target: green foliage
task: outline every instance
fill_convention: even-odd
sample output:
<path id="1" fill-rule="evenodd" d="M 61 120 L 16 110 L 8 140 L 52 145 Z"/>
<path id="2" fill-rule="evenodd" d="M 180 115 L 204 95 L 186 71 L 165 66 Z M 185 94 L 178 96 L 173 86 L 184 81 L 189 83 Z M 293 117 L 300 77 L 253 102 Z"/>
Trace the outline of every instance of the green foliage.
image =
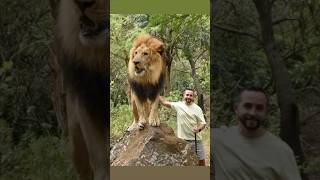
<path id="1" fill-rule="evenodd" d="M 319 171 L 320 167 L 320 159 L 319 157 L 315 157 L 314 159 L 307 164 L 304 165 L 303 168 L 304 169 L 306 173 L 316 173 L 316 175 Z"/>
<path id="2" fill-rule="evenodd" d="M 52 105 L 51 95 L 52 79 L 49 61 L 50 47 L 53 40 L 54 21 L 50 14 L 48 1 L 37 0 L 31 1 L 24 0 L 20 1 L 3 0 L 0 5 L 0 40 L 0 120 L 0 180 L 19 180 L 24 179 L 37 180 L 50 179 L 48 180 L 74 179 L 69 160 L 69 156 L 66 150 L 67 146 L 65 140 L 59 138 L 59 130 Z"/>
<path id="3" fill-rule="evenodd" d="M 219 8 L 214 19 L 214 24 L 216 25 L 214 37 L 214 47 L 212 70 L 213 76 L 213 92 L 216 98 L 213 109 L 218 121 L 228 118 L 230 122 L 231 117 L 229 111 L 232 106 L 232 97 L 236 94 L 238 89 L 248 84 L 255 85 L 260 85 L 266 88 L 268 94 L 271 98 L 275 97 L 273 77 L 260 42 L 247 35 L 241 34 L 242 31 L 254 36 L 260 33 L 259 28 L 257 13 L 255 9 L 254 4 L 250 1 L 241 2 L 241 7 L 238 0 L 235 0 L 230 2 L 222 1 L 218 3 Z M 318 33 L 318 24 L 310 21 L 314 16 L 316 12 L 311 12 L 300 1 L 294 1 L 286 5 L 287 10 L 286 18 L 290 19 L 298 19 L 303 18 L 303 24 L 299 24 L 291 21 L 284 21 L 276 26 L 274 26 L 276 39 L 278 47 L 283 55 L 286 65 L 292 80 L 292 83 L 297 92 L 302 88 L 309 86 L 314 86 L 319 80 L 317 76 L 317 60 L 319 57 L 315 53 L 320 47 L 310 42 L 319 42 L 319 38 L 316 38 L 312 33 L 306 34 L 302 34 L 296 33 L 307 27 L 314 33 Z M 276 1 L 273 8 L 274 19 L 280 18 L 281 13 L 284 7 L 283 1 Z M 270 119 L 280 116 L 275 110 L 277 107 L 277 101 L 275 100 L 270 102 Z M 297 93 L 298 99 L 306 99 L 301 94 Z M 319 4 L 315 4 L 315 9 L 319 8 Z M 306 45 L 311 48 L 306 50 Z M 314 97 L 313 92 L 310 96 Z"/>
<path id="4" fill-rule="evenodd" d="M 22 179 L 29 180 L 39 180 L 46 179 L 50 180 L 73 179 L 73 173 L 70 164 L 68 156 L 69 154 L 66 150 L 67 145 L 65 141 L 57 137 L 53 136 L 43 136 L 39 138 L 34 138 L 34 132 L 28 132 L 24 134 L 21 141 L 16 146 L 12 142 L 12 130 L 4 120 L 0 120 L 0 151 L 1 159 L 0 164 L 1 168 L 0 175 L 0 179 L 7 180 L 7 179 L 14 180 L 18 180 Z"/>
<path id="5" fill-rule="evenodd" d="M 205 89 L 210 89 L 210 61 L 206 60 L 204 62 L 205 64 L 199 68 L 198 73 L 199 77 L 201 78 L 200 80 L 201 86 Z"/>
<path id="6" fill-rule="evenodd" d="M 18 143 L 25 132 L 30 131 L 34 132 L 36 136 L 45 134 L 47 135 L 51 134 L 58 135 L 57 124 L 54 115 L 51 99 L 51 73 L 48 60 L 50 55 L 49 50 L 49 45 L 53 38 L 53 20 L 50 15 L 49 7 L 47 1 L 26 1 L 20 2 L 4 0 L 0 6 L 0 20 L 3 24 L 0 28 L 0 37 L 1 41 L 0 48 L 0 89 L 1 93 L 0 102 L 0 117 L 8 122 L 9 126 L 13 129 L 13 142 Z"/>
<path id="7" fill-rule="evenodd" d="M 7 152 L 11 149 L 13 144 L 12 143 L 12 138 L 11 134 L 12 132 L 12 128 L 9 127 L 7 123 L 7 122 L 2 119 L 0 119 L 0 145 L 1 143 L 0 150 L 0 155 L 1 155 Z"/>
<path id="8" fill-rule="evenodd" d="M 122 136 L 127 128 L 132 124 L 133 120 L 133 115 L 130 107 L 128 106 L 130 105 L 118 105 L 118 106 L 111 108 L 110 109 L 110 118 L 111 116 L 110 123 L 110 127 L 111 131 L 110 135 L 111 141 L 115 140 Z M 110 104 L 110 107 L 114 106 L 112 105 L 112 101 Z"/>
<path id="9" fill-rule="evenodd" d="M 160 118 L 160 122 L 168 124 L 171 128 L 173 128 L 176 133 L 176 125 L 177 123 L 175 111 L 171 109 L 164 107 L 160 105 L 160 109 L 159 114 Z M 177 90 L 174 90 L 170 92 L 168 96 L 164 97 L 169 101 L 180 101 L 182 97 L 182 92 Z"/>

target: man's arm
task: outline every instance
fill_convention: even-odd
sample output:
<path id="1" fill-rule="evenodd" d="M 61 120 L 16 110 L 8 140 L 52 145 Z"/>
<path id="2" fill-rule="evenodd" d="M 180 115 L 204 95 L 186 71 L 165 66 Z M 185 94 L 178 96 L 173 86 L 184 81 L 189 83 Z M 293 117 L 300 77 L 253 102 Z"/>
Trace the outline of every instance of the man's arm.
<path id="1" fill-rule="evenodd" d="M 287 147 L 288 150 L 283 153 L 284 155 L 280 158 L 284 158 L 281 162 L 283 163 L 284 167 L 282 171 L 282 179 L 287 180 L 300 180 L 302 179 L 300 175 L 300 174 L 296 161 L 294 154 L 291 148 L 289 147 Z"/>
<path id="2" fill-rule="evenodd" d="M 197 110 L 194 112 L 196 112 L 197 124 L 195 127 L 193 127 L 192 131 L 195 133 L 199 133 L 201 131 L 205 128 L 207 123 L 206 123 L 202 109 L 198 106 Z"/>
<path id="3" fill-rule="evenodd" d="M 160 104 L 161 104 L 166 107 L 169 108 L 171 108 L 171 103 L 163 97 L 161 95 L 159 98 Z"/>

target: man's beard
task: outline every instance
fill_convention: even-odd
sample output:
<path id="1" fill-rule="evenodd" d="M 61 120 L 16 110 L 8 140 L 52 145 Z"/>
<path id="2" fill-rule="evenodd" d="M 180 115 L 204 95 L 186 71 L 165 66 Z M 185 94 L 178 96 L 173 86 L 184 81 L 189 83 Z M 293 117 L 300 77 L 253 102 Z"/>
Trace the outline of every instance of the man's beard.
<path id="1" fill-rule="evenodd" d="M 240 117 L 240 121 L 244 127 L 248 130 L 253 131 L 259 129 L 261 125 L 262 120 L 259 118 L 254 116 L 248 115 L 244 115 Z M 252 126 L 252 123 L 254 123 L 254 126 Z"/>
<path id="2" fill-rule="evenodd" d="M 191 99 L 185 98 L 185 100 L 187 104 L 190 104 L 194 101 Z"/>

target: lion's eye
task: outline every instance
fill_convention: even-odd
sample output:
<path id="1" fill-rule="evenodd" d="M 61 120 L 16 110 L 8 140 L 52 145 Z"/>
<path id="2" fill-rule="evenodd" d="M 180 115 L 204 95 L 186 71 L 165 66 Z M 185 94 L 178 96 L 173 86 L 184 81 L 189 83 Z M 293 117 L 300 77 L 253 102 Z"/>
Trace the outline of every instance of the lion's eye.
<path id="1" fill-rule="evenodd" d="M 139 52 L 135 51 L 135 55 L 136 54 Z"/>
<path id="2" fill-rule="evenodd" d="M 146 52 L 144 52 L 143 55 L 146 56 L 149 54 Z"/>

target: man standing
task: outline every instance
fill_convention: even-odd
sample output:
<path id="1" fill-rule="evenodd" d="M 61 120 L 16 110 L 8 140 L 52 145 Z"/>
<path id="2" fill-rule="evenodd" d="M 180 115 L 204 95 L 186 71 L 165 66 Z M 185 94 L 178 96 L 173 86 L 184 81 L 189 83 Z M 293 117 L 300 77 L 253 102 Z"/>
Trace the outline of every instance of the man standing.
<path id="1" fill-rule="evenodd" d="M 279 138 L 269 132 L 264 128 L 262 126 L 266 119 L 267 109 L 267 98 L 265 93 L 262 88 L 253 87 L 251 88 L 247 88 L 241 91 L 234 105 L 235 114 L 239 125 L 228 128 L 211 129 L 212 137 L 212 151 L 214 160 L 215 176 L 217 180 L 247 180 L 251 179 L 260 180 L 301 180 L 300 176 L 293 152 L 287 144 Z"/>
<path id="2" fill-rule="evenodd" d="M 201 142 L 202 136 L 198 133 L 205 128 L 206 124 L 203 113 L 202 109 L 197 105 L 193 101 L 193 89 L 186 89 L 183 93 L 183 101 L 175 102 L 170 102 L 160 96 L 160 103 L 166 107 L 171 108 L 176 110 L 177 114 L 177 136 L 182 139 L 187 140 L 194 150 L 196 149 L 199 160 L 199 166 L 205 166 L 205 156 L 202 141 Z"/>

